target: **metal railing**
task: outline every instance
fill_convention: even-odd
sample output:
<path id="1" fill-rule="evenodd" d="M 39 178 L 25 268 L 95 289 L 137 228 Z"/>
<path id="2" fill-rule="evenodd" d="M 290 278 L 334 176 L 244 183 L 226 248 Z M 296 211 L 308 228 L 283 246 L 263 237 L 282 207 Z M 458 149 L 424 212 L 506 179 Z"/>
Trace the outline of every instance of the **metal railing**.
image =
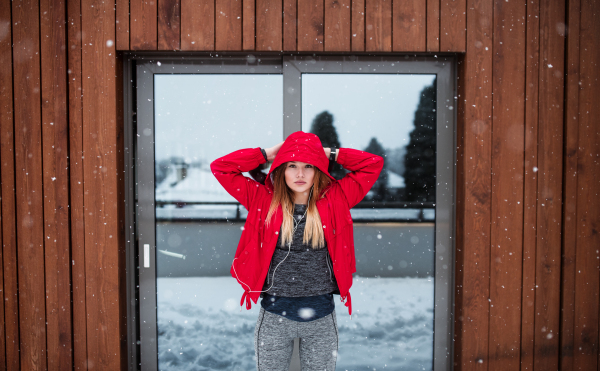
<path id="1" fill-rule="evenodd" d="M 418 210 L 417 216 L 413 218 L 375 218 L 353 217 L 353 222 L 401 222 L 418 223 L 426 221 L 431 221 L 431 219 L 426 220 L 425 211 L 435 209 L 435 202 L 416 202 L 394 201 L 372 201 L 366 200 L 359 203 L 352 209 L 372 209 L 376 210 L 395 209 L 409 209 Z M 242 222 L 246 220 L 242 216 L 242 210 L 243 206 L 238 202 L 234 201 L 217 201 L 213 202 L 207 201 L 156 201 L 156 208 L 162 208 L 166 206 L 174 205 L 176 209 L 182 209 L 187 206 L 202 205 L 217 205 L 221 206 L 228 205 L 235 206 L 235 217 L 230 218 L 226 217 L 217 218 L 211 217 L 195 217 L 169 216 L 169 217 L 157 215 L 157 220 L 166 221 L 194 221 L 217 222 Z"/>

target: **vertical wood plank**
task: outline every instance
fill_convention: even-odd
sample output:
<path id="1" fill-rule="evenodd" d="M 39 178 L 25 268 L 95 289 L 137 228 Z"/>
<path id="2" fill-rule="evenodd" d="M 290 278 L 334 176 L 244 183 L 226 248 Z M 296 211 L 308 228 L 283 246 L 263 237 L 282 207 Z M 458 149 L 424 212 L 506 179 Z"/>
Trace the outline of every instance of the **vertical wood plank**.
<path id="1" fill-rule="evenodd" d="M 521 370 L 533 370 L 534 350 L 535 295 L 536 261 L 537 200 L 537 180 L 538 124 L 539 50 L 539 0 L 530 0 L 527 4 L 527 14 L 526 25 L 527 29 L 525 91 L 526 96 L 525 109 L 525 126 L 524 183 L 523 235 L 522 291 L 521 356 Z"/>
<path id="2" fill-rule="evenodd" d="M 323 1 L 321 0 L 298 0 L 298 28 L 297 35 L 298 39 L 297 44 L 298 51 L 323 51 L 324 16 Z"/>
<path id="3" fill-rule="evenodd" d="M 129 8 L 129 0 L 116 0 L 116 42 L 117 50 L 129 50 L 130 40 L 130 36 L 129 25 L 130 21 Z"/>
<path id="4" fill-rule="evenodd" d="M 215 50 L 241 50 L 242 46 L 242 0 L 215 0 Z"/>
<path id="5" fill-rule="evenodd" d="M 577 234 L 576 255 L 574 341 L 574 355 L 573 370 L 597 370 L 600 362 L 599 340 L 599 326 L 600 254 L 600 203 L 598 199 L 598 193 L 600 189 L 600 127 L 598 120 L 600 113 L 600 96 L 598 64 L 600 60 L 600 1 L 581 1 L 580 61 L 579 120 L 578 134 L 579 138 L 577 160 L 578 165 L 577 188 Z"/>
<path id="6" fill-rule="evenodd" d="M 351 48 L 351 8 L 350 10 L 351 0 L 325 0 L 324 18 L 325 22 L 324 47 L 324 51 L 349 51 Z"/>
<path id="7" fill-rule="evenodd" d="M 0 369 L 6 369 L 6 341 L 4 317 L 4 305 L 0 305 L 0 314 L 2 321 L 0 321 Z M 0 286 L 2 289 L 0 292 L 0 299 L 4 304 L 4 273 L 3 264 L 0 264 Z M 6 95 L 0 90 L 0 109 L 6 109 L 5 101 Z M 2 224 L 2 206 L 0 201 L 0 227 Z M 2 231 L 0 228 L 0 246 L 3 246 L 3 240 Z M 0 262 L 2 261 L 3 255 L 2 251 L 0 249 Z M 0 78 L 0 83 L 4 83 L 5 81 L 1 75 Z M 6 49 L 0 46 L 0 53 Z M 2 175 L 0 167 L 0 181 Z M 2 195 L 2 191 L 0 188 L 0 198 Z M 12 116 L 12 108 L 10 112 Z M 10 57 L 13 54 L 9 53 Z M 0 12 L 2 11 L 0 8 Z M 2 21 L 1 17 L 0 21 Z"/>
<path id="8" fill-rule="evenodd" d="M 5 134 L 4 127 L 10 125 L 12 129 L 12 60 L 12 46 L 10 42 L 11 38 L 10 4 L 5 2 L 0 5 L 0 27 L 4 27 L 0 33 L 0 65 L 5 66 L 0 73 L 0 144 L 2 148 L 0 152 L 0 159 L 6 162 L 12 162 L 13 158 L 12 154 L 4 158 L 4 138 Z M 0 304 L 0 338 L 0 369 L 6 370 L 6 341 L 4 310 L 4 269 L 3 264 L 0 264 Z M 2 190 L 0 187 L 0 226 L 2 226 L 4 219 L 2 213 Z M 0 166 L 0 184 L 4 184 L 4 179 L 2 176 L 5 166 Z M 0 246 L 4 246 L 2 232 L 0 230 Z M 0 262 L 3 262 L 4 252 L 0 248 Z M 10 181 L 10 179 L 5 180 Z"/>
<path id="9" fill-rule="evenodd" d="M 539 80 L 538 176 L 537 221 L 536 280 L 534 357 L 534 370 L 558 369 L 560 309 L 561 239 L 562 199 L 563 124 L 564 86 L 564 35 L 557 33 L 557 25 L 565 23 L 565 3 L 561 0 L 540 2 L 540 57 Z"/>
<path id="10" fill-rule="evenodd" d="M 158 50 L 180 50 L 180 0 L 158 0 Z"/>
<path id="11" fill-rule="evenodd" d="M 282 48 L 283 37 L 282 32 L 282 0 L 257 0 L 256 5 L 256 50 L 280 51 Z"/>
<path id="12" fill-rule="evenodd" d="M 0 24 L 4 25 L 3 35 L 0 39 L 0 63 L 3 67 L 0 71 L 0 176 L 1 188 L 0 192 L 1 250 L 2 257 L 0 270 L 0 278 L 2 285 L 0 295 L 3 305 L 0 305 L 1 316 L 0 349 L 0 367 L 9 370 L 19 370 L 19 327 L 17 269 L 17 254 L 15 212 L 15 188 L 13 106 L 13 86 L 12 39 L 11 2 L 0 2 Z"/>
<path id="13" fill-rule="evenodd" d="M 19 301 L 21 370 L 33 370 L 46 369 L 46 329 L 44 271 L 44 219 L 43 214 L 44 206 L 42 182 L 41 118 L 40 81 L 39 32 L 39 5 L 37 1 L 25 0 L 12 2 L 13 47 L 15 143 L 20 144 L 15 147 L 16 211 L 18 256 L 24 261 L 19 261 L 18 271 L 19 287 Z"/>
<path id="14" fill-rule="evenodd" d="M 131 31 L 130 38 L 130 50 L 157 50 L 157 0 L 130 0 L 130 27 Z"/>
<path id="15" fill-rule="evenodd" d="M 71 310 L 69 213 L 68 129 L 67 110 L 67 96 L 66 17 L 66 5 L 64 0 L 40 0 L 40 34 L 50 36 L 41 38 L 42 123 L 42 150 L 44 211 L 46 311 L 47 343 L 47 370 L 64 370 L 72 368 Z"/>
<path id="16" fill-rule="evenodd" d="M 566 371 L 573 370 L 573 353 L 575 301 L 575 254 L 577 239 L 577 159 L 578 146 L 579 74 L 579 54 L 580 0 L 569 0 L 567 6 L 568 33 L 567 31 L 565 98 L 564 132 L 565 136 L 564 144 L 563 197 L 562 234 L 562 275 L 561 290 L 560 369 Z"/>
<path id="17" fill-rule="evenodd" d="M 351 51 L 365 51 L 365 44 L 366 46 L 365 37 L 365 0 L 352 0 L 351 11 L 352 32 L 351 47 Z"/>
<path id="18" fill-rule="evenodd" d="M 73 358 L 74 370 L 87 370 L 87 340 L 86 306 L 85 241 L 84 214 L 83 202 L 84 192 L 83 162 L 84 158 L 82 146 L 83 142 L 82 132 L 83 128 L 82 93 L 82 73 L 81 4 L 80 0 L 68 0 L 67 6 L 68 28 L 68 72 L 69 122 L 69 153 L 70 157 L 69 166 L 70 188 L 71 247 L 72 301 Z"/>
<path id="19" fill-rule="evenodd" d="M 459 112 L 463 112 L 464 129 L 461 134 L 463 163 L 458 182 L 463 182 L 463 202 L 460 211 L 456 214 L 463 217 L 458 223 L 463 230 L 459 233 L 462 239 L 460 255 L 463 259 L 460 265 L 462 281 L 455 283 L 462 287 L 462 293 L 456 303 L 460 330 L 460 347 L 455 348 L 458 370 L 488 370 L 488 326 L 489 320 L 490 230 L 491 218 L 490 214 L 491 200 L 491 158 L 492 72 L 492 3 L 488 1 L 469 0 L 467 8 L 468 13 L 467 52 L 459 75 L 463 77 L 462 88 L 463 94 L 459 100 Z M 474 46 L 477 41 L 482 43 L 480 48 Z"/>
<path id="20" fill-rule="evenodd" d="M 525 76 L 525 26 L 526 4 L 521 2 L 507 2 L 503 0 L 495 0 L 493 14 L 494 35 L 493 42 L 493 64 L 492 183 L 490 279 L 489 370 L 519 370 L 520 362 L 521 303 L 523 199 L 523 173 L 525 94 L 523 80 Z M 475 47 L 483 47 L 482 43 L 475 41 Z"/>
<path id="21" fill-rule="evenodd" d="M 392 51 L 392 7 L 391 0 L 366 0 L 366 6 L 365 22 L 366 28 L 366 51 Z"/>
<path id="22" fill-rule="evenodd" d="M 254 50 L 254 46 L 256 45 L 256 33 L 254 27 L 256 21 L 255 18 L 255 5 L 254 0 L 243 0 L 243 6 L 244 6 L 242 14 L 243 25 L 242 46 L 243 50 Z M 294 46 L 296 41 L 296 17 L 294 13 Z M 294 12 L 296 11 L 296 5 L 294 2 Z M 287 0 L 288 2 L 291 0 Z"/>
<path id="23" fill-rule="evenodd" d="M 83 123 L 83 158 L 84 185 L 86 302 L 87 318 L 87 356 L 89 369 L 124 370 L 124 361 L 126 361 L 123 324 L 126 315 L 121 310 L 120 284 L 124 284 L 119 259 L 120 254 L 118 208 L 122 206 L 118 188 L 118 157 L 122 155 L 116 146 L 119 142 L 117 101 L 122 84 L 118 79 L 119 71 L 114 47 L 107 47 L 107 40 L 115 40 L 115 12 L 112 4 L 99 0 L 94 0 L 92 6 L 82 7 L 82 87 L 84 92 L 82 101 Z"/>
<path id="24" fill-rule="evenodd" d="M 403 1 L 397 1 L 393 2 L 393 47 L 393 51 L 401 51 L 422 52 L 426 51 L 427 19 L 427 5 L 426 1 L 420 0 L 407 0 Z"/>
<path id="25" fill-rule="evenodd" d="M 283 51 L 296 51 L 297 49 L 297 0 L 283 0 Z"/>
<path id="26" fill-rule="evenodd" d="M 426 32 L 427 34 L 427 52 L 438 52 L 440 49 L 440 0 L 427 0 Z"/>
<path id="27" fill-rule="evenodd" d="M 214 50 L 214 10 L 214 0 L 181 0 L 181 50 Z"/>
<path id="28" fill-rule="evenodd" d="M 447 52 L 463 52 L 467 49 L 465 45 L 466 39 L 465 35 L 466 33 L 465 27 L 467 23 L 466 14 L 466 0 L 441 0 L 440 9 L 440 51 Z M 483 6 L 483 3 L 491 0 L 482 0 L 474 4 L 474 6 Z M 476 24 L 474 27 L 478 27 Z"/>

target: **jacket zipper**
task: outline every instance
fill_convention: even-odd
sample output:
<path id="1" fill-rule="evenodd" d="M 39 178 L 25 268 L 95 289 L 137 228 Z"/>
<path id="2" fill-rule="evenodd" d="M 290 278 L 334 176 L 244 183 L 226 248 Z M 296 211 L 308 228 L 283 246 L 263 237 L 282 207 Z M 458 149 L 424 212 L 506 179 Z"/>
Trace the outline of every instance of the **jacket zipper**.
<path id="1" fill-rule="evenodd" d="M 267 273 L 267 285 L 269 282 L 269 276 L 270 270 L 272 263 L 272 259 L 269 265 L 269 269 Z"/>
<path id="2" fill-rule="evenodd" d="M 332 269 L 333 271 L 332 263 L 330 267 L 329 255 L 327 252 L 326 257 L 326 259 L 330 274 L 330 281 L 333 282 L 332 277 Z"/>

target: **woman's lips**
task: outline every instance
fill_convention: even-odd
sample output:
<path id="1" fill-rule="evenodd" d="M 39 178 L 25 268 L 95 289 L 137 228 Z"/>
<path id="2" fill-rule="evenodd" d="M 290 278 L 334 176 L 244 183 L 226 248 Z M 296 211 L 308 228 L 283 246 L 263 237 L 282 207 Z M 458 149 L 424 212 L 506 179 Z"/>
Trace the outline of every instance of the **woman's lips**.
<path id="1" fill-rule="evenodd" d="M 298 181 L 296 182 L 294 183 L 296 184 L 300 184 L 298 185 L 306 184 L 306 182 Z"/>

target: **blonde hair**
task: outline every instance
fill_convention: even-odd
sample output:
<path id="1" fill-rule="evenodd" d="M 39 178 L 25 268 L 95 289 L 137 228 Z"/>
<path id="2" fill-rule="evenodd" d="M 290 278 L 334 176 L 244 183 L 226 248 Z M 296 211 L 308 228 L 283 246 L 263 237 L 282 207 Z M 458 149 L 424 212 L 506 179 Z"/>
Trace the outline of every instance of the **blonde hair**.
<path id="1" fill-rule="evenodd" d="M 281 239 L 283 245 L 290 243 L 293 238 L 292 234 L 294 221 L 292 216 L 294 207 L 294 192 L 287 185 L 285 178 L 285 172 L 288 162 L 286 162 L 276 168 L 273 172 L 274 193 L 266 219 L 267 227 L 280 204 L 283 211 L 283 220 L 281 230 L 282 234 Z M 317 200 L 325 196 L 320 194 L 324 188 L 331 183 L 331 179 L 316 167 L 314 167 L 315 173 L 313 180 L 312 194 L 308 202 L 308 209 L 306 215 L 306 222 L 303 237 L 303 243 L 306 244 L 310 243 L 313 249 L 324 247 L 325 243 L 321 219 L 316 204 Z"/>

